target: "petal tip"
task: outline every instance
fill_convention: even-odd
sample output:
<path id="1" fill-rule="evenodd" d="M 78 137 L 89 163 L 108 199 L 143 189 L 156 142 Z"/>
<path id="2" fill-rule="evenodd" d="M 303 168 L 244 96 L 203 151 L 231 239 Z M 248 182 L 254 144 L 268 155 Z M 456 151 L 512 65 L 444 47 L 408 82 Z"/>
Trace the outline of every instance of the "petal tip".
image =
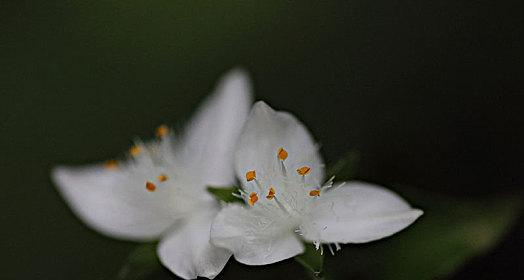
<path id="1" fill-rule="evenodd" d="M 252 94 L 252 90 L 251 81 L 249 73 L 245 68 L 241 67 L 237 67 L 232 69 L 227 72 L 219 79 L 217 88 L 222 88 L 225 95 L 244 95 L 250 98 Z"/>
<path id="2" fill-rule="evenodd" d="M 248 70 L 244 66 L 240 65 L 232 68 L 224 74 L 224 77 L 229 78 L 234 78 L 239 79 L 248 80 L 250 75 L 249 74 Z"/>
<path id="3" fill-rule="evenodd" d="M 64 183 L 63 183 L 65 178 L 67 177 L 69 172 L 69 168 L 64 166 L 56 166 L 52 168 L 50 172 L 50 177 L 53 183 L 59 188 L 61 188 Z"/>
<path id="4" fill-rule="evenodd" d="M 414 216 L 416 216 L 415 219 L 417 219 L 424 214 L 424 211 L 420 209 L 413 209 L 414 212 Z"/>
<path id="5" fill-rule="evenodd" d="M 266 102 L 262 101 L 258 101 L 254 103 L 252 111 L 252 115 L 262 115 L 266 114 L 267 115 L 275 113 L 275 110 L 269 106 Z"/>

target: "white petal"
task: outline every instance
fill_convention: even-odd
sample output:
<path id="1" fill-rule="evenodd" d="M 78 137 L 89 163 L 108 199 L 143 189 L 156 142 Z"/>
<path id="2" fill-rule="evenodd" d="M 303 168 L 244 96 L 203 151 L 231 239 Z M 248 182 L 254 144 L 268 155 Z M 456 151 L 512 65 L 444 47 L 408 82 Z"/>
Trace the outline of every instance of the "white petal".
<path id="1" fill-rule="evenodd" d="M 195 171 L 195 175 L 202 180 L 201 186 L 223 186 L 234 183 L 233 163 L 235 146 L 249 111 L 252 101 L 251 84 L 247 73 L 239 69 L 235 69 L 224 76 L 219 82 L 214 92 L 203 104 L 189 123 L 176 150 L 176 156 L 181 165 Z"/>
<path id="2" fill-rule="evenodd" d="M 412 208 L 398 195 L 382 187 L 362 182 L 348 182 L 347 184 L 321 194 L 310 213 L 306 216 L 307 220 L 300 226 L 306 240 L 313 241 L 320 241 L 326 243 L 363 243 L 387 237 L 405 228 L 415 221 L 423 212 L 417 209 Z"/>
<path id="3" fill-rule="evenodd" d="M 214 211 L 208 211 L 202 214 L 195 214 L 185 219 L 184 223 L 164 238 L 162 240 L 158 248 L 158 254 L 162 263 L 178 276 L 185 279 L 194 279 L 200 276 L 212 279 L 222 271 L 232 253 L 225 249 L 217 247 L 210 243 L 210 229 L 212 221 L 219 209 L 215 207 Z"/>
<path id="4" fill-rule="evenodd" d="M 233 252 L 236 260 L 247 265 L 262 265 L 274 263 L 301 254 L 304 250 L 303 244 L 297 237 L 293 230 L 293 225 L 284 217 L 272 216 L 271 213 L 264 213 L 255 209 L 248 209 L 236 204 L 227 206 L 220 211 L 213 223 L 211 233 L 211 242 L 217 246 L 226 248 Z"/>
<path id="5" fill-rule="evenodd" d="M 172 193 L 172 188 L 158 186 L 156 192 L 148 192 L 145 188 L 145 180 L 138 180 L 128 172 L 127 168 L 120 168 L 116 170 L 109 170 L 100 165 L 94 165 L 87 167 L 73 168 L 61 167 L 55 168 L 52 173 L 52 178 L 61 194 L 72 209 L 88 226 L 102 233 L 112 237 L 134 240 L 152 240 L 158 238 L 160 234 L 175 222 L 177 218 L 184 214 L 184 206 L 189 212 L 191 207 L 183 202 L 174 206 L 173 200 L 176 193 Z"/>
<path id="6" fill-rule="evenodd" d="M 259 101 L 254 106 L 241 135 L 237 152 L 235 156 L 235 168 L 239 178 L 245 178 L 246 171 L 255 170 L 258 177 L 268 181 L 273 175 L 274 170 L 280 170 L 277 154 L 280 148 L 284 148 L 288 153 L 288 157 L 284 162 L 287 170 L 294 176 L 298 176 L 295 170 L 303 166 L 307 166 L 311 168 L 311 173 L 305 177 L 311 184 L 316 185 L 320 184 L 323 179 L 324 173 L 324 167 L 322 159 L 318 151 L 318 147 L 306 127 L 291 114 L 284 112 L 278 112 L 269 107 L 266 103 Z"/>

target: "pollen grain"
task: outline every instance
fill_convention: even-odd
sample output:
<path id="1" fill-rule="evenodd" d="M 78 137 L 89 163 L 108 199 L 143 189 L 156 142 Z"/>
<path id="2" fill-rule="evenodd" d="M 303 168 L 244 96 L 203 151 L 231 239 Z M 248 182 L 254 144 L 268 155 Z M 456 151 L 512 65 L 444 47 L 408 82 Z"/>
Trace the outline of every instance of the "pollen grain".
<path id="1" fill-rule="evenodd" d="M 251 170 L 247 172 L 246 173 L 246 179 L 248 182 L 252 181 L 256 179 L 256 172 L 255 170 Z"/>
<path id="2" fill-rule="evenodd" d="M 156 133 L 155 133 L 158 138 L 162 138 L 168 134 L 169 130 L 169 129 L 166 125 L 162 124 L 164 125 L 160 125 L 156 130 Z"/>
<path id="3" fill-rule="evenodd" d="M 133 156 L 138 156 L 141 152 L 141 147 L 137 145 L 132 146 L 129 150 L 129 153 Z"/>
<path id="4" fill-rule="evenodd" d="M 256 192 L 252 192 L 249 196 L 249 200 L 248 202 L 250 206 L 253 206 L 258 200 L 258 196 Z"/>
<path id="5" fill-rule="evenodd" d="M 169 179 L 167 175 L 163 174 L 159 174 L 157 178 L 159 182 L 164 182 L 168 180 Z"/>
<path id="6" fill-rule="evenodd" d="M 276 193 L 274 188 L 271 185 L 268 192 L 268 195 L 265 197 L 270 200 L 274 198 L 275 197 L 275 193 Z"/>
<path id="7" fill-rule="evenodd" d="M 311 168 L 307 166 L 302 166 L 304 167 L 301 167 L 296 170 L 298 174 L 304 176 L 310 173 L 311 169 Z"/>
<path id="8" fill-rule="evenodd" d="M 320 196 L 320 190 L 316 189 L 315 190 L 311 190 L 309 193 L 309 195 L 313 197 L 317 197 Z"/>
<path id="9" fill-rule="evenodd" d="M 146 181 L 146 189 L 151 192 L 154 192 L 156 189 L 156 185 L 153 183 L 148 181 L 147 183 Z"/>
<path id="10" fill-rule="evenodd" d="M 118 169 L 119 163 L 118 165 L 118 161 L 114 159 L 109 159 L 111 160 L 107 160 L 104 164 L 104 167 L 109 170 L 114 170 Z"/>
<path id="11" fill-rule="evenodd" d="M 280 147 L 277 153 L 277 157 L 281 160 L 284 161 L 288 157 L 288 153 L 285 149 L 281 147 L 281 149 Z"/>

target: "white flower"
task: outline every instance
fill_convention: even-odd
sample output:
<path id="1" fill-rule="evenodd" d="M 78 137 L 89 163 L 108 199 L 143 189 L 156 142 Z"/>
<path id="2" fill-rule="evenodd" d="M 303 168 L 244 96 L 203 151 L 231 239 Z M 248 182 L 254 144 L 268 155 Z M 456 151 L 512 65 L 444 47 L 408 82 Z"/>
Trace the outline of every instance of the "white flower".
<path id="1" fill-rule="evenodd" d="M 235 160 L 235 170 L 243 185 L 242 193 L 247 205 L 231 204 L 222 209 L 213 222 L 211 233 L 212 244 L 231 250 L 239 262 L 250 265 L 262 265 L 277 262 L 304 252 L 302 240 L 315 243 L 318 247 L 325 243 L 332 250 L 331 243 L 338 249 L 338 243 L 360 243 L 372 241 L 392 235 L 414 222 L 424 212 L 412 208 L 399 196 L 385 188 L 361 182 L 349 182 L 345 184 L 333 184 L 330 180 L 323 184 L 324 164 L 318 152 L 318 148 L 307 129 L 291 114 L 283 112 L 276 112 L 261 101 L 255 105 L 240 137 Z"/>
<path id="2" fill-rule="evenodd" d="M 164 125 L 158 128 L 157 135 L 160 139 L 146 144 L 140 143 L 130 149 L 129 159 L 120 162 L 114 161 L 80 168 L 58 167 L 53 170 L 52 177 L 62 195 L 77 215 L 90 227 L 106 235 L 122 239 L 143 241 L 160 239 L 158 253 L 162 263 L 179 276 L 189 280 L 198 276 L 213 278 L 223 269 L 231 254 L 228 250 L 216 247 L 209 242 L 211 221 L 221 207 L 206 190 L 206 186 L 228 186 L 235 182 L 233 163 L 235 145 L 251 106 L 251 87 L 247 76 L 242 70 L 235 70 L 226 75 L 218 85 L 216 91 L 200 108 L 180 137 L 174 137 Z"/>

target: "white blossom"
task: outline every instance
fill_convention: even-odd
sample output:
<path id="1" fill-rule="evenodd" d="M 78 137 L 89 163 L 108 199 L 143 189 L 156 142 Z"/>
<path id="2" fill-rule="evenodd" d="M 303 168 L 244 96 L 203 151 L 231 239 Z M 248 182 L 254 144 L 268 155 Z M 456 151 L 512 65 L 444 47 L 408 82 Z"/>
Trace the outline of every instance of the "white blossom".
<path id="1" fill-rule="evenodd" d="M 362 182 L 333 183 L 332 180 L 324 181 L 324 163 L 318 151 L 318 147 L 304 125 L 289 113 L 275 111 L 263 102 L 257 102 L 254 107 L 245 125 L 236 149 L 235 164 L 235 171 L 242 184 L 242 195 L 247 205 L 230 204 L 222 209 L 213 222 L 211 233 L 212 244 L 231 250 L 239 262 L 250 265 L 261 265 L 273 263 L 301 254 L 304 250 L 303 241 L 312 242 L 321 248 L 321 244 L 327 244 L 331 250 L 331 244 L 338 248 L 340 243 L 361 243 L 375 240 L 389 236 L 403 229 L 415 221 L 424 212 L 412 208 L 399 196 L 385 188 Z"/>
<path id="2" fill-rule="evenodd" d="M 220 204 L 206 191 L 206 186 L 229 186 L 235 182 L 233 162 L 235 144 L 240 133 L 251 105 L 251 86 L 246 74 L 240 70 L 234 70 L 229 73 L 219 82 L 214 94 L 203 104 L 180 136 L 172 134 L 167 126 L 161 126 L 157 131 L 158 140 L 147 143 L 138 143 L 130 149 L 127 159 L 119 161 L 112 160 L 106 163 L 80 167 L 58 167 L 53 170 L 52 177 L 61 194 L 79 218 L 96 231 L 115 238 L 140 241 L 159 240 L 158 253 L 162 263 L 181 278 L 190 279 L 200 276 L 214 278 L 224 267 L 231 254 L 227 249 L 219 248 L 209 242 L 211 222 L 220 208 Z"/>

